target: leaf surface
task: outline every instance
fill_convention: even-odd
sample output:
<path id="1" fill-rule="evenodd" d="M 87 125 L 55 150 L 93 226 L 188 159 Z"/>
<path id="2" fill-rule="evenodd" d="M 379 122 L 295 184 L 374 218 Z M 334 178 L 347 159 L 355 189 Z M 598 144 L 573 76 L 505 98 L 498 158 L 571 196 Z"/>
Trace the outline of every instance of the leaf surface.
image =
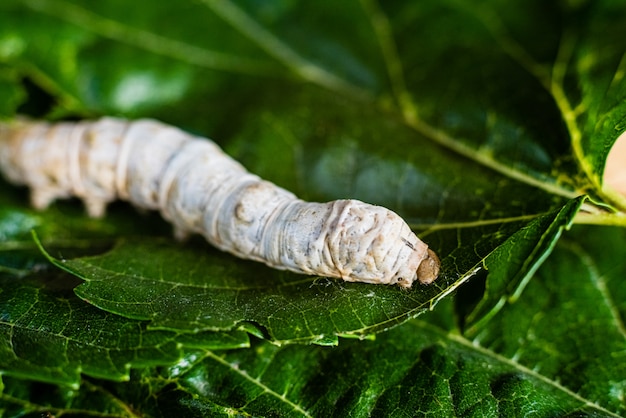
<path id="1" fill-rule="evenodd" d="M 178 330 L 229 330 L 246 321 L 251 321 L 266 330 L 270 338 L 280 342 L 312 341 L 323 344 L 337 344 L 337 336 L 363 336 L 392 327 L 427 310 L 482 267 L 474 252 L 481 245 L 488 247 L 506 235 L 506 229 L 501 226 L 497 229 L 485 229 L 477 242 L 467 243 L 452 252 L 458 263 L 475 263 L 473 270 L 457 279 L 431 286 L 419 286 L 409 291 L 401 291 L 394 287 L 337 282 L 329 279 L 305 277 L 287 273 L 278 276 L 271 270 L 251 262 L 222 261 L 222 269 L 215 268 L 222 255 L 206 248 L 182 247 L 173 250 L 169 242 L 123 242 L 105 255 L 69 260 L 53 260 L 54 263 L 84 279 L 86 283 L 76 288 L 77 295 L 102 309 L 134 319 L 151 320 L 151 327 Z M 532 222 L 499 247 L 499 252 L 486 257 L 487 268 L 499 258 L 524 259 L 526 263 L 537 263 L 572 218 L 580 202 L 573 201 L 568 207 L 569 213 L 564 210 Z M 502 279 L 508 290 L 490 289 L 481 306 L 494 306 L 500 303 L 487 299 L 514 291 L 526 280 L 521 276 L 514 281 Z M 528 265 L 517 266 L 509 261 L 507 271 L 499 274 L 509 278 L 528 270 Z M 145 265 L 147 259 L 152 260 L 148 269 Z"/>
<path id="2" fill-rule="evenodd" d="M 270 416 L 352 416 L 432 414 L 442 416 L 621 416 L 626 409 L 623 399 L 625 364 L 620 358 L 626 350 L 624 289 L 622 283 L 626 262 L 615 263 L 612 253 L 597 243 L 620 244 L 625 237 L 624 231 L 605 227 L 574 227 L 557 245 L 552 255 L 536 273 L 523 294 L 528 296 L 506 306 L 474 336 L 463 336 L 458 327 L 454 304 L 448 298 L 435 310 L 371 340 L 345 340 L 337 347 L 294 345 L 277 346 L 257 339 L 248 350 L 193 352 L 171 367 L 133 370 L 133 383 L 105 384 L 91 380 L 80 392 L 91 393 L 97 388 L 122 405 L 139 405 L 140 413 L 160 417 L 176 412 L 191 416 L 234 414 Z M 52 409 L 72 412 L 72 407 L 63 410 L 61 400 L 53 398 Z M 29 394 L 4 393 L 3 399 L 22 399 Z M 155 399 L 156 403 L 141 403 L 146 398 Z"/>
<path id="3" fill-rule="evenodd" d="M 605 159 L 615 139 L 626 130 L 625 70 L 626 7 L 618 0 L 544 2 L 487 0 L 479 7 L 466 0 L 377 2 L 373 0 L 262 3 L 245 0 L 207 0 L 170 3 L 69 0 L 5 0 L 0 5 L 0 114 L 10 117 L 17 113 L 52 119 L 104 116 L 155 117 L 199 135 L 211 137 L 252 171 L 310 200 L 357 198 L 396 210 L 442 258 L 442 275 L 433 286 L 416 286 L 407 293 L 391 287 L 353 284 L 279 272 L 217 252 L 197 238 L 183 245 L 171 240 L 169 228 L 157 215 L 138 214 L 126 204 L 115 204 L 103 220 L 86 219 L 78 202 L 57 203 L 41 214 L 30 210 L 24 190 L 0 183 L 0 270 L 4 325 L 1 409 L 8 414 L 83 413 L 95 414 L 96 399 L 111 416 L 131 415 L 137 410 L 151 416 L 252 414 L 325 415 L 335 412 L 356 415 L 402 415 L 421 410 L 438 415 L 624 415 L 624 353 L 623 235 L 625 199 L 602 187 Z M 340 335 L 367 339 L 341 341 L 338 347 L 275 345 L 257 341 L 251 348 L 227 353 L 209 349 L 204 339 L 228 329 L 242 337 L 240 329 L 275 342 L 338 343 Z M 65 274 L 62 293 L 48 288 L 55 274 L 30 237 L 34 228 L 51 257 L 84 281 L 71 293 L 78 281 Z M 120 338 L 118 344 L 87 345 L 94 335 L 80 331 L 71 313 L 102 320 L 100 329 Z M 32 365 L 15 356 L 10 332 L 30 337 L 38 353 Z M 115 363 L 86 356 L 98 350 L 120 350 Z M 38 381 L 45 381 L 48 397 L 38 398 Z M 582 229 L 576 223 L 614 225 Z M 74 335 L 75 349 L 62 348 Z M 150 338 L 167 334 L 163 343 Z"/>
<path id="4" fill-rule="evenodd" d="M 72 288 L 75 283 L 66 276 L 42 275 L 38 280 L 23 279 L 17 280 L 0 276 L 1 285 L 0 296 L 0 370 L 6 375 L 78 387 L 81 373 L 100 378 L 116 380 L 128 380 L 130 368 L 175 363 L 184 355 L 183 347 L 202 347 L 229 348 L 247 346 L 246 334 L 242 332 L 197 334 L 191 339 L 172 332 L 147 330 L 145 323 L 129 320 L 104 312 L 84 303 L 73 295 Z"/>
<path id="5" fill-rule="evenodd" d="M 448 299 L 435 310 L 377 337 L 371 341 L 342 341 L 338 348 L 294 345 L 278 347 L 257 340 L 249 351 L 209 352 L 184 366 L 161 370 L 162 375 L 149 371 L 141 375 L 145 382 L 159 382 L 163 385 L 146 385 L 134 396 L 145 396 L 157 389 L 170 404 L 174 398 L 184 406 L 180 409 L 193 416 L 225 404 L 233 407 L 237 413 L 256 415 L 327 416 L 416 415 L 426 413 L 444 416 L 622 416 L 626 408 L 623 397 L 626 363 L 621 360 L 626 347 L 624 288 L 621 283 L 626 267 L 624 260 L 616 263 L 614 257 L 625 237 L 624 231 L 605 227 L 573 227 L 556 246 L 553 253 L 529 282 L 522 298 L 506 306 L 474 336 L 463 336 L 458 326 L 453 303 Z M 127 393 L 124 384 L 120 384 L 117 394 Z M 217 393 L 209 388 L 225 388 Z"/>

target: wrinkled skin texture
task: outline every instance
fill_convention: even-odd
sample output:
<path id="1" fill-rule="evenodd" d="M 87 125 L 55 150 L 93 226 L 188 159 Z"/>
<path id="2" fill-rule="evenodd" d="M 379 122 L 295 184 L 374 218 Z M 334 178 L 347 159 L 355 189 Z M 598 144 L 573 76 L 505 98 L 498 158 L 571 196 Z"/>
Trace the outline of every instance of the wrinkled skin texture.
<path id="1" fill-rule="evenodd" d="M 174 225 L 176 235 L 181 238 L 191 233 L 202 234 L 212 245 L 241 257 L 263 262 L 272 267 L 312 275 L 341 278 L 347 281 L 380 284 L 397 284 L 408 289 L 416 280 L 425 285 L 435 280 L 439 271 L 439 259 L 411 230 L 404 220 L 388 209 L 354 200 L 339 200 L 326 203 L 303 202 L 291 193 L 248 172 L 210 140 L 194 137 L 176 128 L 151 120 L 131 122 L 112 118 L 105 118 L 95 122 L 65 123 L 52 124 L 22 121 L 0 127 L 0 169 L 9 181 L 30 186 L 33 206 L 44 210 L 54 199 L 76 196 L 83 200 L 90 216 L 102 216 L 109 202 L 121 198 L 140 208 L 157 210 Z"/>

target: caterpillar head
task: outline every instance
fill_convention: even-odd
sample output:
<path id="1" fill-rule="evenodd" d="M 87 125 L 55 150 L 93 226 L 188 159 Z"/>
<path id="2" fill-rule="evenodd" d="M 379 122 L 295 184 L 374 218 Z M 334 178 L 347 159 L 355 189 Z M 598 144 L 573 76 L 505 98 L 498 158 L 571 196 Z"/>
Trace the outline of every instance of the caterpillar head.
<path id="1" fill-rule="evenodd" d="M 416 280 L 423 284 L 430 284 L 438 277 L 440 262 L 434 252 L 414 234 L 404 220 L 397 214 L 383 207 L 371 205 L 355 200 L 335 201 L 336 216 L 328 234 L 326 245 L 333 263 L 344 280 L 364 282 L 376 284 L 396 284 L 409 289 Z"/>

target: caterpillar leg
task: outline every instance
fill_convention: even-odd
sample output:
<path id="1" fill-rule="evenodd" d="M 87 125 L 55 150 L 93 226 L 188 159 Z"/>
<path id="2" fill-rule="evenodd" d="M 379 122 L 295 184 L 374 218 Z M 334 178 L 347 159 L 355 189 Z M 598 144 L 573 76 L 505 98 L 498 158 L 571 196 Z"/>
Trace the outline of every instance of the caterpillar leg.
<path id="1" fill-rule="evenodd" d="M 53 188 L 49 188 L 32 188 L 30 195 L 31 205 L 38 210 L 45 210 L 56 200 L 62 198 L 66 198 L 67 194 L 62 191 Z M 106 207 L 109 202 L 98 198 L 83 198 L 83 203 L 86 209 L 88 216 L 92 218 L 102 218 L 106 212 Z"/>
<path id="2" fill-rule="evenodd" d="M 48 208 L 52 202 L 61 197 L 64 197 L 64 193 L 56 189 L 50 188 L 32 188 L 30 194 L 31 205 L 38 210 L 44 210 Z"/>
<path id="3" fill-rule="evenodd" d="M 176 226 L 174 226 L 173 232 L 174 238 L 178 241 L 182 242 L 187 240 L 191 234 L 189 231 L 183 228 Z"/>
<path id="4" fill-rule="evenodd" d="M 306 274 L 340 278 L 347 281 L 377 284 L 395 284 L 409 289 L 414 281 L 431 284 L 439 274 L 440 263 L 435 253 L 412 232 L 408 224 L 397 214 L 385 208 L 354 200 L 338 200 L 326 203 L 304 202 L 289 192 L 250 173 L 240 164 L 229 157 L 213 142 L 192 136 L 178 129 L 150 120 L 131 122 L 110 117 L 96 122 L 64 123 L 20 122 L 0 126 L 0 170 L 9 181 L 30 186 L 32 205 L 38 209 L 45 209 L 55 199 L 74 196 L 82 199 L 90 217 L 103 217 L 108 203 L 118 198 L 128 201 L 138 208 L 159 210 L 164 218 L 174 224 L 174 236 L 181 241 L 194 232 L 201 234 L 214 246 L 243 258 L 260 261 L 272 267 Z"/>
<path id="5" fill-rule="evenodd" d="M 108 201 L 96 198 L 84 198 L 83 201 L 84 204 L 89 217 L 94 218 L 102 218 L 105 214 Z"/>

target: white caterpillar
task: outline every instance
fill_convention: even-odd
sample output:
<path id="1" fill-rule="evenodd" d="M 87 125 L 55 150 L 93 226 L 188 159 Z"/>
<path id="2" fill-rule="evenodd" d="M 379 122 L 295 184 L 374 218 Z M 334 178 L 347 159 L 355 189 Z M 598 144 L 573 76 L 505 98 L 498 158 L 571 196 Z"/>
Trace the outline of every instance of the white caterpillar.
<path id="1" fill-rule="evenodd" d="M 18 121 L 0 126 L 0 169 L 10 182 L 30 186 L 34 208 L 44 209 L 55 199 L 76 196 L 83 200 L 90 217 L 102 216 L 108 203 L 120 197 L 141 208 L 159 210 L 164 218 L 172 222 L 178 238 L 194 232 L 201 234 L 214 246 L 243 258 L 261 261 L 272 267 L 312 275 L 341 278 L 348 281 L 398 285 L 409 288 L 415 280 L 427 285 L 437 278 L 440 264 L 434 252 L 418 238 L 398 215 L 388 209 L 354 200 L 339 200 L 326 203 L 304 202 L 291 193 L 248 172 L 210 140 L 194 137 L 180 130 L 153 120 L 128 121 L 105 117 L 96 122 L 54 123 Z"/>

